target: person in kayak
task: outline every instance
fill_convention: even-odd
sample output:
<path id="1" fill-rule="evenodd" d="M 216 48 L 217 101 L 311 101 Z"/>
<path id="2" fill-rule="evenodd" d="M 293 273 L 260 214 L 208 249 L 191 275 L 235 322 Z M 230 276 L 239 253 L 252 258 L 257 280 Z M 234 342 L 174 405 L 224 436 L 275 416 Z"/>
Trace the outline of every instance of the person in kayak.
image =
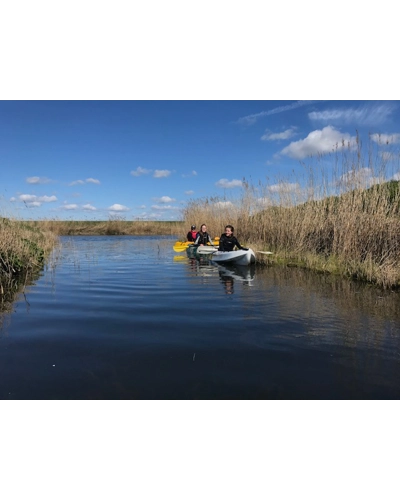
<path id="1" fill-rule="evenodd" d="M 233 251 L 235 247 L 242 250 L 248 250 L 248 248 L 242 247 L 237 239 L 234 235 L 234 227 L 231 225 L 226 225 L 225 228 L 225 233 L 221 235 L 219 242 L 219 251 Z"/>
<path id="2" fill-rule="evenodd" d="M 187 234 L 187 241 L 192 242 L 194 242 L 196 238 L 197 234 L 196 227 L 195 225 L 192 225 L 190 230 Z"/>
<path id="3" fill-rule="evenodd" d="M 194 244 L 197 245 L 201 245 L 201 246 L 205 245 L 209 242 L 213 246 L 213 242 L 211 237 L 207 232 L 207 226 L 203 223 L 200 228 L 200 231 L 197 233 L 196 238 Z"/>

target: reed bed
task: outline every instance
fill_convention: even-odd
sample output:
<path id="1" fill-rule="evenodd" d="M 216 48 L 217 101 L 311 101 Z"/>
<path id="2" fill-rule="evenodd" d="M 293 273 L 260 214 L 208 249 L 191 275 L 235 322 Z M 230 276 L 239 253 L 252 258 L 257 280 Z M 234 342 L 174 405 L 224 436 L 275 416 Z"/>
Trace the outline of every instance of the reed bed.
<path id="1" fill-rule="evenodd" d="M 386 181 L 396 176 L 399 155 L 391 151 L 391 163 L 387 161 L 388 155 L 380 155 L 379 145 L 369 144 L 365 155 L 359 137 L 354 143 L 338 145 L 329 156 L 310 158 L 310 165 L 304 165 L 301 177 L 292 175 L 289 179 L 280 179 L 272 183 L 268 179 L 255 185 L 243 179 L 243 188 L 239 197 L 209 198 L 191 201 L 183 212 L 186 225 L 206 223 L 211 236 L 221 235 L 226 224 L 232 224 L 235 228 L 235 234 L 243 245 L 250 246 L 255 250 L 270 250 L 274 256 L 266 258 L 259 254 L 259 261 L 269 264 L 276 263 L 299 266 L 323 272 L 332 273 L 376 284 L 385 288 L 400 287 L 400 195 L 399 182 L 395 180 Z"/>
<path id="2" fill-rule="evenodd" d="M 33 227 L 38 228 L 43 231 L 50 231 L 57 235 L 157 235 L 176 235 L 182 232 L 183 222 L 155 221 L 126 221 L 124 218 L 112 217 L 108 220 L 104 221 L 72 221 L 46 220 L 34 221 L 30 223 Z"/>
<path id="3" fill-rule="evenodd" d="M 45 258 L 57 243 L 57 238 L 55 234 L 49 231 L 43 231 L 38 229 L 27 223 L 7 218 L 0 218 L 0 276 L 5 277 L 10 277 L 19 273 L 39 268 L 43 265 Z"/>

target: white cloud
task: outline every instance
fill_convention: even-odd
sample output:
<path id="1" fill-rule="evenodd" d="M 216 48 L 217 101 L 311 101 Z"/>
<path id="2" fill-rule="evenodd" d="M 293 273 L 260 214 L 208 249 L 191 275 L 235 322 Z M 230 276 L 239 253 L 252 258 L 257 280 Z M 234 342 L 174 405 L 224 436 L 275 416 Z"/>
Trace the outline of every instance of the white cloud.
<path id="1" fill-rule="evenodd" d="M 18 198 L 19 200 L 24 202 L 25 203 L 29 206 L 41 206 L 42 203 L 46 203 L 53 202 L 57 201 L 57 197 L 53 195 L 54 196 L 40 196 L 28 194 L 21 194 Z"/>
<path id="2" fill-rule="evenodd" d="M 400 143 L 400 133 L 388 134 L 380 134 L 374 133 L 376 134 L 371 134 L 371 140 L 381 145 L 385 145 L 396 144 Z"/>
<path id="3" fill-rule="evenodd" d="M 29 184 L 45 184 L 51 182 L 51 180 L 45 177 L 44 177 L 32 176 L 34 177 L 30 177 L 26 178 L 26 182 Z"/>
<path id="4" fill-rule="evenodd" d="M 299 189 L 300 187 L 298 183 L 294 183 L 282 182 L 277 184 L 276 184 L 269 186 L 268 185 L 268 190 L 272 192 L 280 193 L 284 193 L 293 192 Z"/>
<path id="5" fill-rule="evenodd" d="M 302 159 L 308 156 L 332 152 L 336 145 L 341 148 L 342 144 L 343 140 L 347 148 L 349 142 L 351 146 L 355 144 L 355 138 L 350 136 L 348 133 L 343 133 L 328 125 L 321 130 L 316 130 L 312 132 L 304 139 L 293 142 L 282 150 L 279 154 L 288 156 L 295 159 Z"/>
<path id="6" fill-rule="evenodd" d="M 227 179 L 223 178 L 218 181 L 217 181 L 215 185 L 218 187 L 225 188 L 229 188 L 242 187 L 242 183 L 243 184 L 241 180 L 234 179 L 230 181 Z"/>
<path id="7" fill-rule="evenodd" d="M 113 204 L 112 206 L 108 207 L 108 210 L 112 211 L 117 212 L 129 211 L 129 208 L 123 205 L 119 204 Z"/>
<path id="8" fill-rule="evenodd" d="M 400 179 L 400 172 L 398 172 L 394 174 L 393 179 L 394 180 L 399 181 Z"/>
<path id="9" fill-rule="evenodd" d="M 263 208 L 267 207 L 272 206 L 273 203 L 272 200 L 266 197 L 261 197 L 256 199 L 256 206 L 259 208 Z"/>
<path id="10" fill-rule="evenodd" d="M 268 141 L 282 140 L 286 140 L 294 136 L 295 134 L 296 127 L 291 127 L 291 128 L 284 131 L 285 132 L 277 133 L 273 133 L 267 130 L 266 129 L 265 133 L 261 138 L 261 140 Z"/>
<path id="11" fill-rule="evenodd" d="M 246 116 L 238 119 L 237 123 L 248 126 L 254 124 L 260 118 L 292 110 L 315 102 L 317 101 L 309 101 L 305 100 L 303 101 L 297 101 L 291 104 L 290 104 L 272 109 L 273 110 L 264 111 Z"/>
<path id="12" fill-rule="evenodd" d="M 163 196 L 160 198 L 152 198 L 155 200 L 161 203 L 170 203 L 176 201 L 174 198 L 170 198 L 169 196 Z"/>
<path id="13" fill-rule="evenodd" d="M 234 206 L 232 202 L 230 201 L 219 201 L 214 203 L 214 206 L 220 208 L 230 208 Z"/>
<path id="14" fill-rule="evenodd" d="M 174 206 L 168 205 L 153 205 L 150 207 L 154 210 L 176 210 L 179 208 Z"/>
<path id="15" fill-rule="evenodd" d="M 133 176 L 139 176 L 148 174 L 152 172 L 152 170 L 146 169 L 139 166 L 136 170 L 133 170 L 129 173 Z"/>
<path id="16" fill-rule="evenodd" d="M 194 191 L 192 190 L 187 190 L 189 191 L 185 191 L 186 196 L 187 195 L 191 195 L 194 194 Z"/>
<path id="17" fill-rule="evenodd" d="M 365 125 L 377 125 L 385 122 L 397 107 L 392 103 L 384 103 L 382 104 L 376 104 L 362 105 L 356 108 L 338 109 L 332 109 L 321 111 L 315 111 L 308 114 L 311 121 L 334 122 L 342 124 L 357 123 Z"/>
<path id="18" fill-rule="evenodd" d="M 41 202 L 52 202 L 57 201 L 57 197 L 53 195 L 54 196 L 42 196 L 38 197 L 38 201 Z"/>
<path id="19" fill-rule="evenodd" d="M 198 175 L 196 171 L 195 170 L 191 170 L 193 171 L 189 174 L 182 174 L 182 177 L 186 178 L 189 177 L 196 176 Z"/>
<path id="20" fill-rule="evenodd" d="M 366 188 L 379 183 L 385 182 L 384 178 L 373 176 L 373 170 L 368 167 L 350 170 L 341 176 L 339 183 L 345 187 L 349 189 L 360 188 Z"/>
<path id="21" fill-rule="evenodd" d="M 85 180 L 81 180 L 72 181 L 70 184 L 69 182 L 69 186 L 78 185 L 82 185 L 86 183 L 100 184 L 100 181 L 97 179 L 92 178 L 88 178 Z"/>
<path id="22" fill-rule="evenodd" d="M 93 211 L 97 210 L 96 207 L 95 207 L 90 204 L 85 204 L 84 206 L 83 204 L 83 209 L 89 211 Z"/>
<path id="23" fill-rule="evenodd" d="M 74 210 L 78 209 L 78 205 L 76 204 L 66 204 L 62 206 L 63 209 L 70 210 Z"/>
<path id="24" fill-rule="evenodd" d="M 155 170 L 153 177 L 158 178 L 166 177 L 170 176 L 171 172 L 170 170 Z"/>

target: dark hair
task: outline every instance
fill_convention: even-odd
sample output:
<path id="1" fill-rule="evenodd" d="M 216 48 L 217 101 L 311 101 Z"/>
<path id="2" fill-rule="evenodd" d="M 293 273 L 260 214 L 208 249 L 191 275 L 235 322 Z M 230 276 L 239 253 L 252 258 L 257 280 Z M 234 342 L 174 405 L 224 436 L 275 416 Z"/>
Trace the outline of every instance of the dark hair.
<path id="1" fill-rule="evenodd" d="M 225 229 L 230 228 L 233 234 L 234 230 L 234 227 L 231 225 L 227 225 L 226 224 Z"/>
<path id="2" fill-rule="evenodd" d="M 202 229 L 203 226 L 208 226 L 205 224 L 201 224 L 200 228 L 200 232 L 203 232 Z"/>

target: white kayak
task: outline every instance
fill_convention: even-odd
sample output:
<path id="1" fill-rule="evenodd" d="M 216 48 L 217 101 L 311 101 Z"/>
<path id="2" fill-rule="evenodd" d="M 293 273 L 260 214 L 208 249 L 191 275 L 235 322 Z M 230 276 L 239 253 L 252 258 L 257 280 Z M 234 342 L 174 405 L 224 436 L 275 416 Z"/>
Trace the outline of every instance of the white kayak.
<path id="1" fill-rule="evenodd" d="M 218 247 L 210 246 L 199 246 L 196 253 L 199 254 L 212 254 L 218 251 Z"/>
<path id="2" fill-rule="evenodd" d="M 222 251 L 217 251 L 212 254 L 212 261 L 219 263 L 230 263 L 240 265 L 249 265 L 255 262 L 255 253 L 251 248 L 246 250 Z"/>

